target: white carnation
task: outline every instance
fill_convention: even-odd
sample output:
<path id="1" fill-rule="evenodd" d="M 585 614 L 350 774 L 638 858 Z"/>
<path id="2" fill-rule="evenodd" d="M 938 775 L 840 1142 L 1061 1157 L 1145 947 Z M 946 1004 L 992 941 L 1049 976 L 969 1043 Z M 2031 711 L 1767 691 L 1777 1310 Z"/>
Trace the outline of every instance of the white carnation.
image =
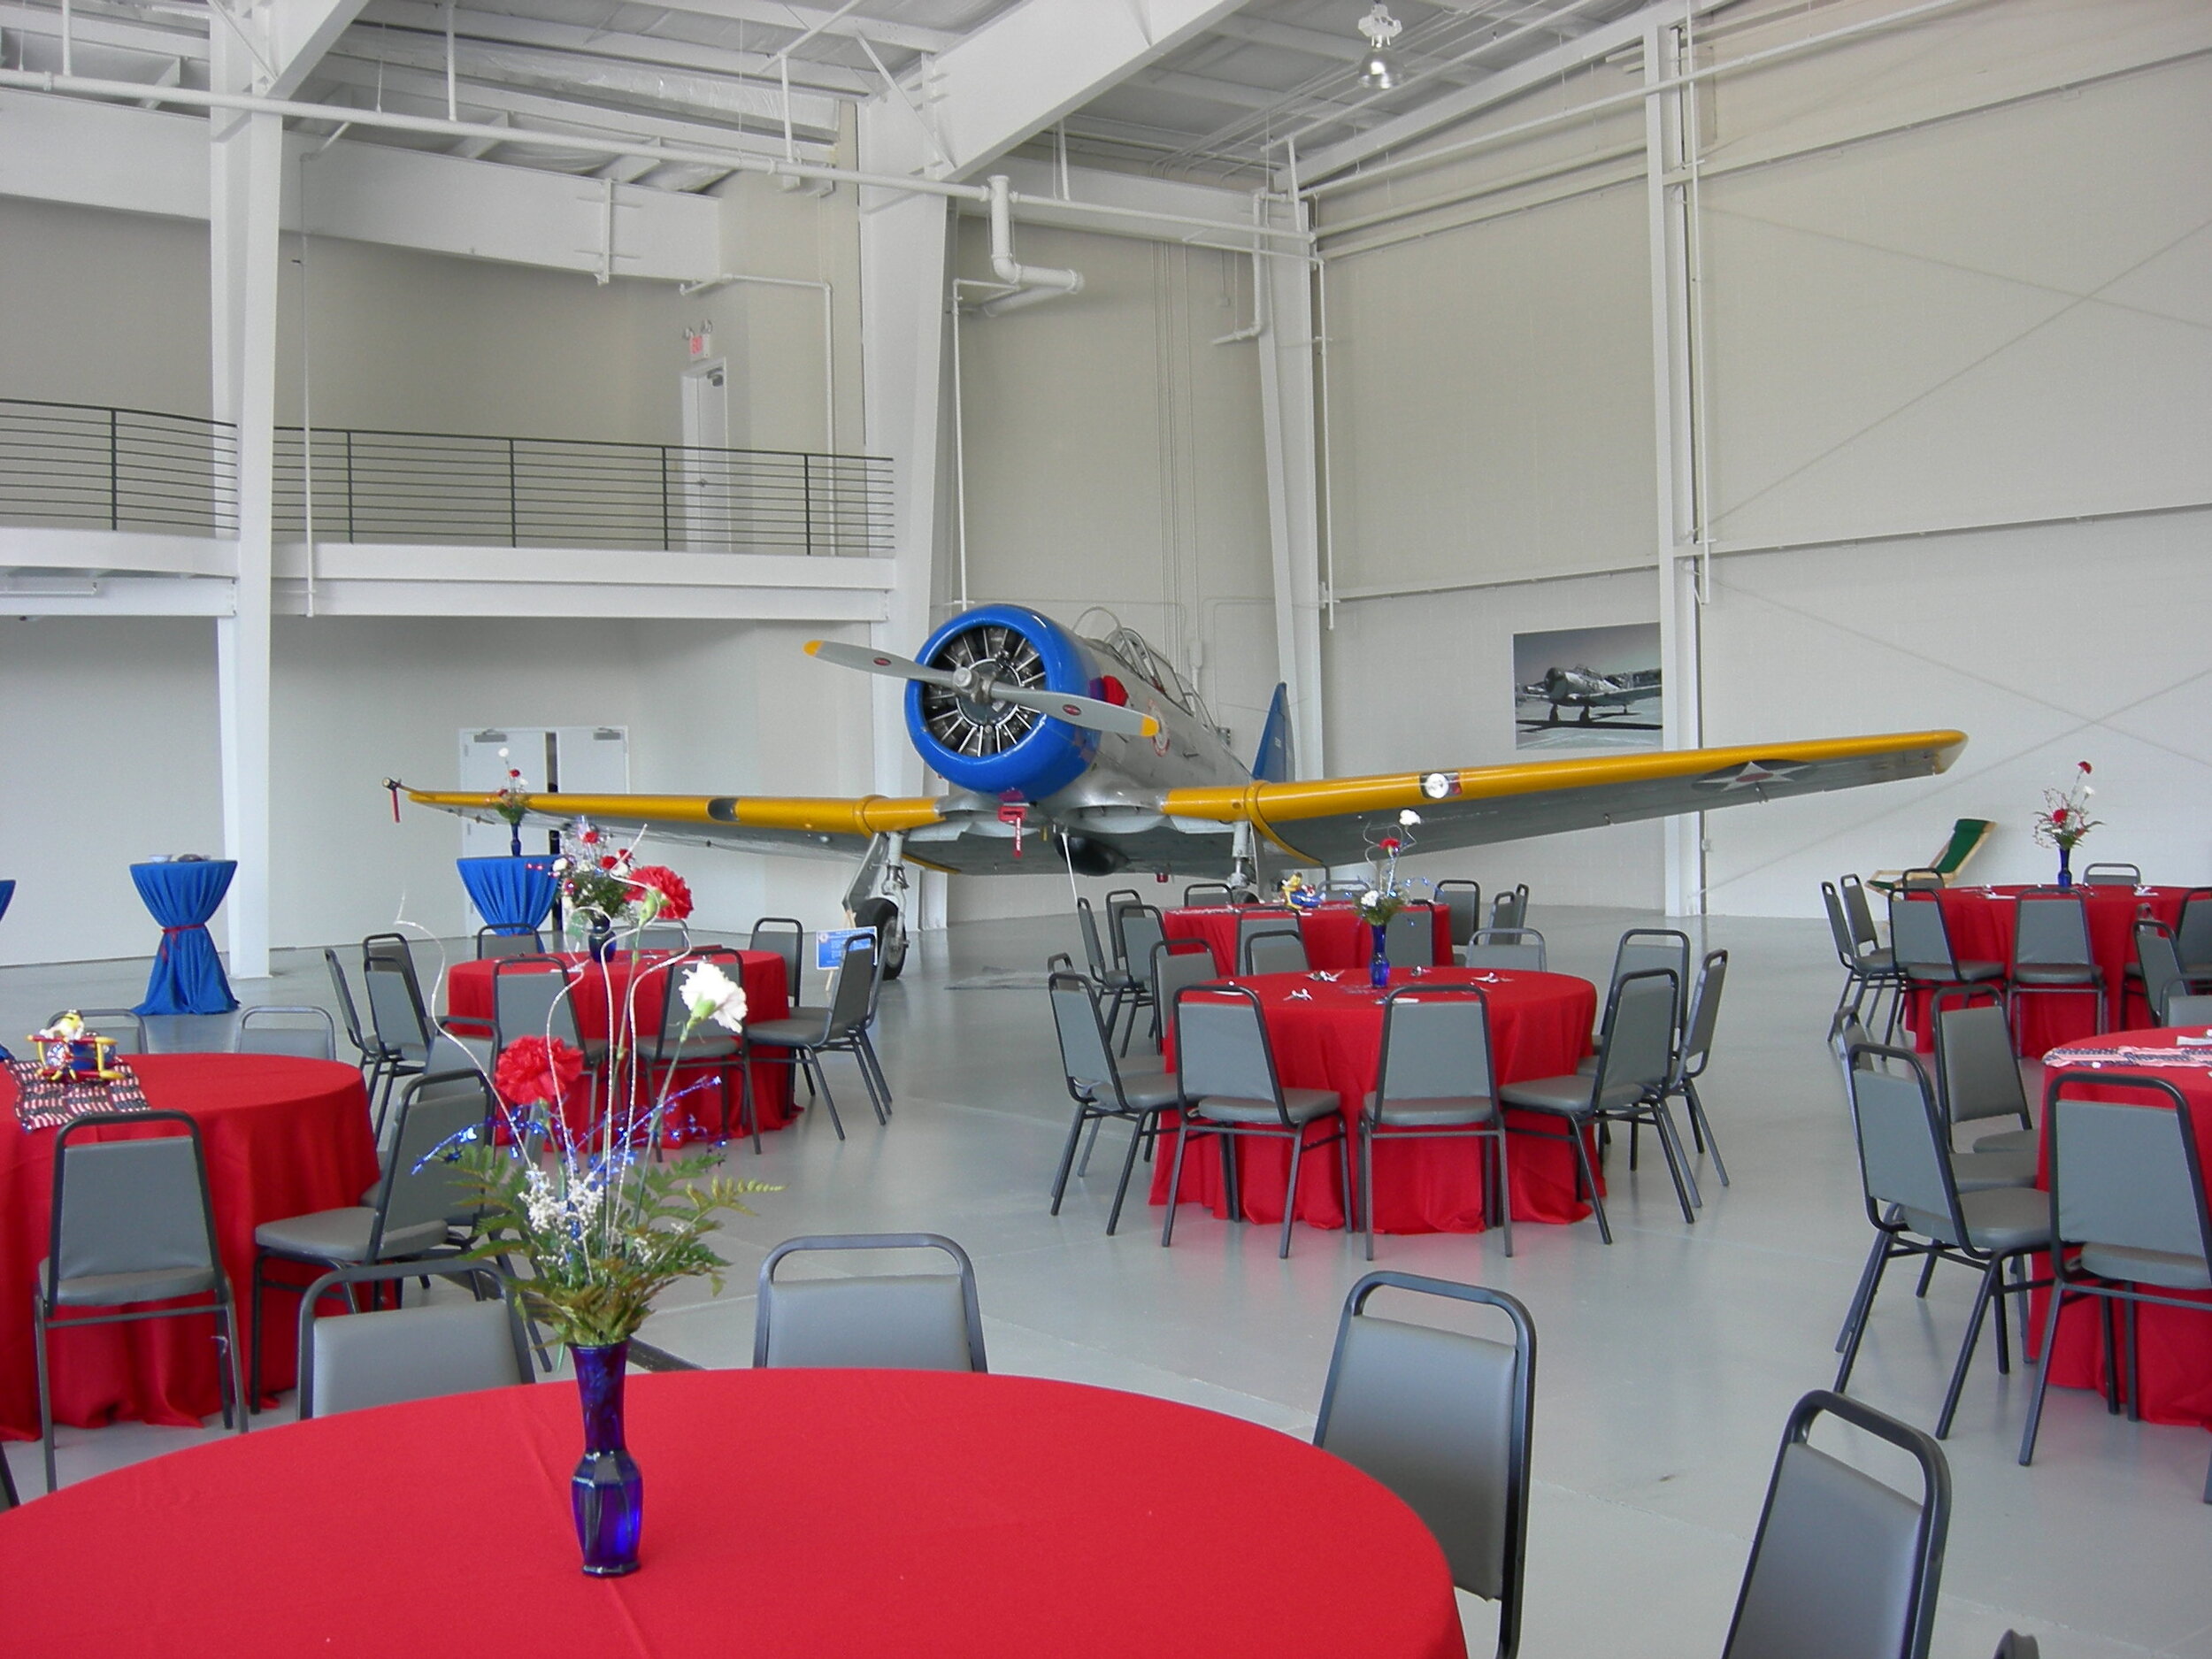
<path id="1" fill-rule="evenodd" d="M 1402 810 L 1398 820 L 1401 826 L 1409 827 L 1420 824 L 1422 819 L 1419 814 L 1411 808 Z"/>
<path id="2" fill-rule="evenodd" d="M 743 988 L 712 962 L 700 962 L 687 972 L 680 990 L 693 1022 L 710 1019 L 733 1033 L 740 1031 L 748 1010 Z"/>

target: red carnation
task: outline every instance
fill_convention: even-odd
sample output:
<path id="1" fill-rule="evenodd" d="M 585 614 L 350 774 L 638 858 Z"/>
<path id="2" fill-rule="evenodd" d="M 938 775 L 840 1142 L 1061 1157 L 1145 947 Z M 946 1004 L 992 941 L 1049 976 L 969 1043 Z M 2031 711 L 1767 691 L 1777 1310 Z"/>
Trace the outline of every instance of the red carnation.
<path id="1" fill-rule="evenodd" d="M 657 891 L 663 901 L 659 915 L 670 920 L 680 921 L 688 918 L 694 909 L 694 900 L 686 880 L 671 868 L 658 865 L 636 866 L 631 872 L 632 879 L 640 886 Z"/>
<path id="2" fill-rule="evenodd" d="M 2055 826 L 2062 826 L 2067 821 L 2068 816 L 2067 809 L 2062 807 L 2053 808 L 2050 817 Z"/>
<path id="3" fill-rule="evenodd" d="M 2078 763 L 2078 770 L 2086 775 L 2093 771 L 2091 764 L 2085 760 Z"/>
<path id="4" fill-rule="evenodd" d="M 540 1102 L 553 1103 L 562 1100 L 584 1072 L 584 1056 L 577 1048 L 557 1038 L 532 1036 L 520 1038 L 508 1044 L 499 1056 L 494 1079 L 496 1091 L 508 1104 L 520 1107 Z"/>
<path id="5" fill-rule="evenodd" d="M 603 856 L 599 861 L 599 864 L 602 869 L 611 871 L 616 868 L 618 862 L 617 858 L 611 856 Z"/>
<path id="6" fill-rule="evenodd" d="M 601 838 L 599 833 L 595 829 L 588 829 L 581 833 L 580 839 L 581 842 L 587 846 L 596 845 Z"/>
<path id="7" fill-rule="evenodd" d="M 1386 837 L 1379 843 L 1380 849 L 1386 853 L 1394 854 L 1401 850 L 1402 844 L 1399 839 L 1394 837 Z"/>

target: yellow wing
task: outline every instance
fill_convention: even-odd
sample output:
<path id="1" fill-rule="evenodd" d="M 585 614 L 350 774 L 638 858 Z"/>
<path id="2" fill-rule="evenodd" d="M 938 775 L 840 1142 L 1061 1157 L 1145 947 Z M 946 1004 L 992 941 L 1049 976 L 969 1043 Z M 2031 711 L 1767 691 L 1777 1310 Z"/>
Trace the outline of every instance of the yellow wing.
<path id="1" fill-rule="evenodd" d="M 1247 818 L 1285 852 L 1307 864 L 1342 864 L 1366 857 L 1370 829 L 1380 833 L 1399 810 L 1410 807 L 1422 815 L 1416 838 L 1423 851 L 1439 851 L 1926 775 L 1947 771 L 1968 741 L 1962 733 L 1946 730 L 1531 763 L 1482 768 L 1169 791 L 1163 806 L 1172 819 L 1231 823 Z"/>

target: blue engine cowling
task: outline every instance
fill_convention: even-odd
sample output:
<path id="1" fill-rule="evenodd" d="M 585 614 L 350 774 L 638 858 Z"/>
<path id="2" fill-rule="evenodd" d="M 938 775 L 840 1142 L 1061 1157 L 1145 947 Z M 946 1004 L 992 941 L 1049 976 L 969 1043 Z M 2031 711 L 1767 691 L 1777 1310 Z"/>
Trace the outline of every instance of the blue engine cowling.
<path id="1" fill-rule="evenodd" d="M 995 753 L 966 754 L 940 740 L 925 716 L 925 697 L 934 689 L 912 681 L 907 687 L 906 714 L 911 739 L 924 763 L 956 787 L 995 797 L 1040 801 L 1079 779 L 1096 755 L 1099 733 L 1040 713 L 1028 719 L 1026 731 Z M 986 631 L 998 629 L 1025 642 L 1035 653 L 1044 675 L 1042 689 L 1087 697 L 1098 695 L 1090 655 L 1079 641 L 1055 622 L 1025 607 L 1000 604 L 975 608 L 950 619 L 930 637 L 917 656 L 926 666 L 956 666 L 940 657 L 990 636 Z"/>

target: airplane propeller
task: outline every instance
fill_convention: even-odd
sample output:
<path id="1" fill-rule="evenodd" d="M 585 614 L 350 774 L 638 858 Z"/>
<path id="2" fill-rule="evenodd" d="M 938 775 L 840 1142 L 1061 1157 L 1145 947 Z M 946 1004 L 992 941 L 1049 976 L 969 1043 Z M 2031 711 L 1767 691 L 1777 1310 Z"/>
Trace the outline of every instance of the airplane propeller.
<path id="1" fill-rule="evenodd" d="M 1133 709 L 1087 697 L 1005 684 L 992 675 L 986 664 L 973 664 L 953 670 L 933 668 L 899 655 L 843 642 L 817 640 L 806 643 L 804 651 L 825 661 L 871 673 L 941 687 L 978 702 L 1002 703 L 1030 709 L 1077 726 L 1148 739 L 1161 730 L 1157 718 Z"/>

